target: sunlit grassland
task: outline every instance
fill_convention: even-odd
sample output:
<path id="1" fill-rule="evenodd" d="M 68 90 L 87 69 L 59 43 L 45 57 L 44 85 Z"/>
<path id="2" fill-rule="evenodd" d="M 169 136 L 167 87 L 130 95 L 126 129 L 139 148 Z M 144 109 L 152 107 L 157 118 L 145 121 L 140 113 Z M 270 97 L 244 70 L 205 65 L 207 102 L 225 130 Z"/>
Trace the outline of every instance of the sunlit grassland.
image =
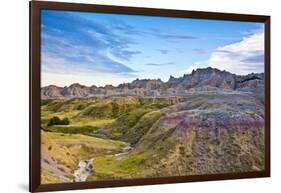
<path id="1" fill-rule="evenodd" d="M 68 134 L 62 133 L 48 132 L 49 137 L 58 145 L 61 147 L 64 147 L 68 149 L 71 153 L 79 159 L 88 159 L 97 155 L 104 154 L 119 153 L 124 146 L 126 146 L 122 142 L 114 140 L 107 140 L 95 137 L 85 136 L 87 135 L 75 134 Z"/>
<path id="2" fill-rule="evenodd" d="M 88 179 L 89 181 L 97 179 L 108 179 L 129 178 L 133 178 L 138 176 L 144 176 L 145 170 L 145 165 L 147 161 L 148 163 L 149 157 L 145 153 L 141 154 L 136 154 L 132 153 L 134 154 L 129 154 L 129 155 L 120 160 L 114 155 L 108 155 L 96 157 L 95 161 L 93 163 L 94 172 L 90 175 Z"/>

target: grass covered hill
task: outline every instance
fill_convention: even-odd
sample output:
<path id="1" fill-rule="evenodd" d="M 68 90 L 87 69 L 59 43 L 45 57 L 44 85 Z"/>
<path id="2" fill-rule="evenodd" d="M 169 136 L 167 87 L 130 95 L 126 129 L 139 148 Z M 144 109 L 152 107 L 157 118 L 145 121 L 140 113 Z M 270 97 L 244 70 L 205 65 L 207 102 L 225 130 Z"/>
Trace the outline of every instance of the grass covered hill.
<path id="1" fill-rule="evenodd" d="M 136 96 L 79 98 L 67 99 L 51 99 L 43 100 L 41 106 L 42 146 L 42 183 L 52 183 L 74 181 L 82 160 L 92 160 L 86 181 L 111 179 L 191 175 L 219 173 L 257 171 L 264 170 L 264 106 L 262 100 L 250 93 L 239 91 L 210 91 L 208 92 L 199 92 L 179 97 L 140 97 Z M 68 124 L 48 124 L 53 117 L 57 117 L 61 120 L 68 119 Z"/>

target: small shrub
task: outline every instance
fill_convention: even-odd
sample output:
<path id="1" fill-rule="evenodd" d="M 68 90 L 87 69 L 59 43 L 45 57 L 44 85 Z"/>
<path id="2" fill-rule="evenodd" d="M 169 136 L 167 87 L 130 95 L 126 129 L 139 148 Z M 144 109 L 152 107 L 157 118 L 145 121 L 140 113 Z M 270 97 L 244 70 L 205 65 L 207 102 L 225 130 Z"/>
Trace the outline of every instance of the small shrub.
<path id="1" fill-rule="evenodd" d="M 70 122 L 68 118 L 65 118 L 61 120 L 60 125 L 69 125 Z"/>
<path id="2" fill-rule="evenodd" d="M 82 110 L 87 106 L 80 104 L 79 104 L 76 109 L 77 110 Z"/>
<path id="3" fill-rule="evenodd" d="M 55 116 L 49 120 L 48 125 L 49 126 L 56 125 L 60 123 L 60 121 L 59 117 Z"/>
<path id="4" fill-rule="evenodd" d="M 67 118 L 65 118 L 61 120 L 59 117 L 55 116 L 49 120 L 48 125 L 48 126 L 57 125 L 69 125 L 70 123 L 69 119 Z"/>

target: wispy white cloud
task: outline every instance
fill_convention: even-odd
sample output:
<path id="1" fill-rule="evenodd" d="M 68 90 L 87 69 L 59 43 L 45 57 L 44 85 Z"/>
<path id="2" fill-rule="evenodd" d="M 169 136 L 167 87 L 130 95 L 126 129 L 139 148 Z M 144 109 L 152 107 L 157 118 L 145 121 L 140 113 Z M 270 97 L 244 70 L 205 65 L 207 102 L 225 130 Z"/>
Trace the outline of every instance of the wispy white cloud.
<path id="1" fill-rule="evenodd" d="M 62 57 L 55 56 L 45 53 L 41 54 L 42 63 L 41 68 L 42 66 L 41 82 L 41 86 L 53 85 L 62 86 L 67 86 L 73 83 L 77 82 L 81 84 L 89 86 L 94 85 L 99 86 L 103 86 L 107 84 L 112 84 L 115 86 L 123 82 L 129 82 L 135 79 L 135 75 L 131 73 L 129 74 L 126 73 L 124 74 L 120 72 L 118 73 L 113 73 L 107 69 L 104 69 L 102 65 L 98 65 L 94 68 L 90 67 L 90 65 L 86 63 L 81 64 L 77 65 L 77 63 L 69 61 Z M 83 65 L 83 68 L 80 66 Z"/>
<path id="2" fill-rule="evenodd" d="M 116 33 L 110 28 L 95 21 L 84 18 L 71 12 L 43 11 L 42 16 L 41 53 L 42 54 L 41 61 L 43 72 L 62 74 L 68 73 L 74 74 L 78 72 L 86 74 L 107 73 L 121 75 L 134 76 L 137 71 L 126 65 L 133 55 L 140 54 L 139 51 L 129 49 L 129 45 L 133 44 L 131 40 Z M 117 61 L 114 57 L 119 59 Z"/>
<path id="3" fill-rule="evenodd" d="M 83 85 L 90 86 L 94 85 L 97 86 L 112 85 L 117 86 L 121 83 L 125 83 L 133 81 L 136 77 L 131 77 L 119 75 L 120 74 L 110 74 L 98 73 L 98 72 L 93 75 L 87 74 L 84 73 L 86 72 L 77 72 L 76 74 L 72 73 L 59 74 L 55 73 L 43 72 L 41 78 L 41 86 L 55 85 L 60 86 L 68 86 L 74 83 L 79 83 Z"/>
<path id="4" fill-rule="evenodd" d="M 241 41 L 220 47 L 214 52 L 211 55 L 208 62 L 209 66 L 223 70 L 229 71 L 229 72 L 242 75 L 247 74 L 254 72 L 264 72 L 264 30 L 259 30 L 254 33 L 250 35 L 245 36 Z"/>
<path id="5" fill-rule="evenodd" d="M 201 55 L 209 53 L 207 51 L 207 50 L 199 48 L 196 48 L 192 50 L 195 54 Z"/>
<path id="6" fill-rule="evenodd" d="M 151 66 L 161 66 L 172 65 L 176 64 L 173 62 L 167 62 L 163 63 L 147 63 L 144 65 Z"/>

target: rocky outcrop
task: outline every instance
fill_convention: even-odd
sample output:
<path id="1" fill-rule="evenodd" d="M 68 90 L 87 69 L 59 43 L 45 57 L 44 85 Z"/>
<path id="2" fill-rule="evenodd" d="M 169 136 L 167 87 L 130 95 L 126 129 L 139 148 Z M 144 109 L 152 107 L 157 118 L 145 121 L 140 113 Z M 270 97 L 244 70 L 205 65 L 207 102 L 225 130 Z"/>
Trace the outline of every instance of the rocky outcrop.
<path id="1" fill-rule="evenodd" d="M 242 91 L 253 92 L 257 89 L 261 90 L 264 86 L 264 73 L 259 74 L 255 73 L 249 74 L 244 76 L 232 74 L 232 73 L 208 67 L 206 68 L 194 70 L 191 74 L 185 74 L 184 76 L 177 78 L 171 76 L 167 82 L 164 82 L 159 79 L 137 79 L 129 83 L 124 83 L 117 86 L 107 85 L 103 87 L 98 87 L 94 85 L 90 87 L 84 86 L 77 83 L 73 84 L 68 87 L 59 87 L 52 85 L 41 88 L 41 95 L 42 99 L 77 98 L 84 98 L 98 96 L 129 96 L 127 95 L 136 96 L 171 96 L 184 95 L 188 93 L 198 91 L 202 92 L 222 90 L 223 91 L 230 91 L 235 90 Z"/>
<path id="2" fill-rule="evenodd" d="M 214 69 L 210 67 L 209 68 L 201 69 L 199 69 L 195 71 L 193 71 L 191 75 L 189 75 L 188 81 L 184 82 L 184 86 L 187 88 L 192 88 L 206 86 L 206 85 L 209 86 L 224 89 L 234 89 L 235 85 L 235 75 L 225 71 L 221 71 L 217 69 Z"/>
<path id="3" fill-rule="evenodd" d="M 88 87 L 81 85 L 77 83 L 76 83 L 74 84 L 73 84 L 68 87 L 64 87 L 61 92 L 62 95 L 66 98 L 75 98 L 75 97 L 79 98 L 83 98 L 88 96 L 90 92 L 91 89 Z"/>
<path id="4" fill-rule="evenodd" d="M 52 85 L 49 86 L 41 88 L 41 97 L 42 99 L 55 98 L 64 98 L 63 94 L 62 93 L 63 88 L 61 87 L 59 87 Z"/>

